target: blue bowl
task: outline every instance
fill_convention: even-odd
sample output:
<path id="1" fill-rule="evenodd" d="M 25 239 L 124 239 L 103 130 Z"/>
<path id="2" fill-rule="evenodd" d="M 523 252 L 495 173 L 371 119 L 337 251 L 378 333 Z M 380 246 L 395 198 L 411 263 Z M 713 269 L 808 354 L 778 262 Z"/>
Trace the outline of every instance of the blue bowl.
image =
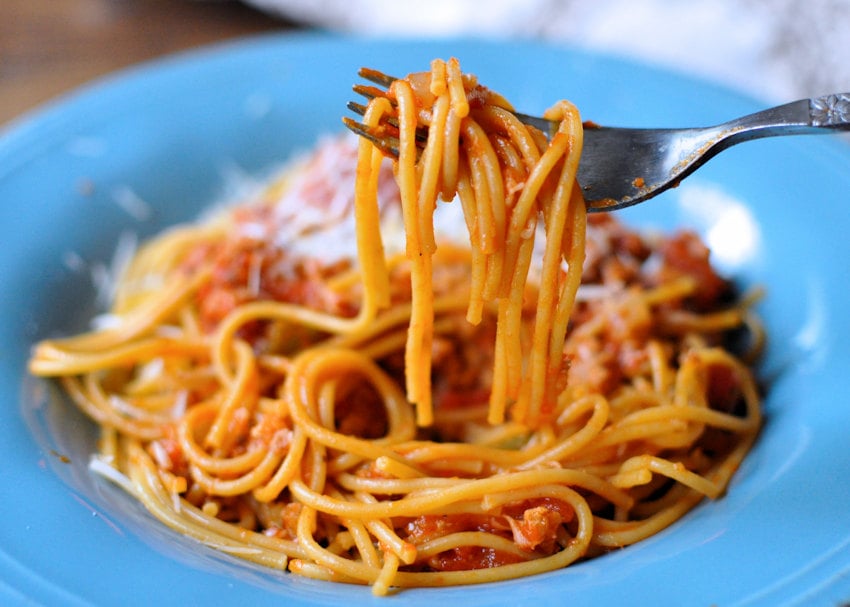
<path id="1" fill-rule="evenodd" d="M 567 569 L 522 580 L 469 587 L 406 590 L 390 599 L 373 599 L 368 588 L 312 581 L 265 570 L 212 551 L 167 529 L 118 489 L 88 473 L 86 466 L 96 438 L 95 428 L 48 382 L 27 378 L 26 361 L 35 340 L 82 331 L 102 305 L 102 276 L 119 244 L 197 217 L 202 210 L 230 196 L 238 179 L 261 179 L 323 134 L 338 132 L 358 67 L 365 65 L 399 74 L 426 69 L 431 58 L 457 56 L 465 69 L 530 113 L 540 112 L 559 98 L 570 98 L 589 119 L 605 125 L 690 126 L 719 122 L 761 108 L 758 102 L 693 78 L 591 53 L 527 42 L 448 41 L 381 41 L 311 35 L 259 37 L 170 58 L 103 80 L 21 119 L 0 134 L 0 377 L 0 477 L 0 600 L 1 604 L 266 605 L 431 605 L 435 601 L 481 605 L 721 605 L 833 605 L 850 599 L 850 405 L 850 322 L 844 308 L 850 296 L 850 149 L 840 140 L 810 136 L 752 142 L 726 151 L 678 188 L 620 215 L 631 224 L 653 228 L 692 227 L 708 241 L 723 272 L 742 286 L 764 285 L 768 294 L 759 307 L 769 333 L 769 347 L 760 372 L 769 389 L 765 403 L 766 427 L 723 499 L 704 502 L 669 529 L 637 545 Z"/>

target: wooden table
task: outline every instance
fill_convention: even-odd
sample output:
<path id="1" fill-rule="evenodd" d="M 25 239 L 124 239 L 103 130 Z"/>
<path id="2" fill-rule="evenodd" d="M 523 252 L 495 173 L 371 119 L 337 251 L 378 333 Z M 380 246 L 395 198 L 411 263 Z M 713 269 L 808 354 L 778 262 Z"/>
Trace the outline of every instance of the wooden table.
<path id="1" fill-rule="evenodd" d="M 0 127 L 17 116 L 46 101 L 100 76 L 142 61 L 196 46 L 262 32 L 293 29 L 295 25 L 259 12 L 234 0 L 0 0 Z"/>

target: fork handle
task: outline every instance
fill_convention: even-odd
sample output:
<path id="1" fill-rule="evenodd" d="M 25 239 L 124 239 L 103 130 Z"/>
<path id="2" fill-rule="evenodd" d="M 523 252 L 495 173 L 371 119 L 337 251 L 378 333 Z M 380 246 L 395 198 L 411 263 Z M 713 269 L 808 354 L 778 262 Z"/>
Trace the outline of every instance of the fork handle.
<path id="1" fill-rule="evenodd" d="M 735 129 L 728 135 L 734 142 L 763 137 L 788 134 L 823 133 L 850 130 L 850 93 L 838 93 L 796 101 L 748 115 L 725 124 L 724 127 Z"/>
<path id="2" fill-rule="evenodd" d="M 846 130 L 850 129 L 850 93 L 837 93 L 809 99 L 809 112 L 812 126 L 826 128 L 836 128 L 840 130 Z"/>

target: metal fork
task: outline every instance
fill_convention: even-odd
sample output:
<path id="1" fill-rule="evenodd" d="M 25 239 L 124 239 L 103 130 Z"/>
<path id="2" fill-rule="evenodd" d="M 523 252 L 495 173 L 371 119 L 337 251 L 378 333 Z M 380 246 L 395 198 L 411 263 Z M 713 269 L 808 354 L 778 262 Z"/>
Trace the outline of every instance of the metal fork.
<path id="1" fill-rule="evenodd" d="M 583 148 L 577 178 L 584 192 L 589 211 L 609 211 L 627 207 L 646 200 L 678 184 L 716 154 L 740 142 L 772 136 L 799 134 L 819 134 L 850 131 L 850 93 L 839 93 L 791 102 L 710 127 L 675 129 L 617 128 L 585 123 Z M 386 129 L 375 129 L 346 117 L 342 121 L 354 132 L 371 140 L 388 154 L 398 155 L 398 139 L 388 134 Z M 522 122 L 538 129 L 550 138 L 557 130 L 557 123 L 538 117 L 514 113 Z M 368 68 L 359 70 L 360 76 L 383 87 L 389 87 L 396 78 Z M 380 95 L 386 95 L 386 91 L 373 86 L 355 85 L 354 91 L 368 98 Z M 351 101 L 348 108 L 361 115 L 365 110 L 365 106 Z M 424 145 L 425 133 L 420 128 L 420 138 Z"/>

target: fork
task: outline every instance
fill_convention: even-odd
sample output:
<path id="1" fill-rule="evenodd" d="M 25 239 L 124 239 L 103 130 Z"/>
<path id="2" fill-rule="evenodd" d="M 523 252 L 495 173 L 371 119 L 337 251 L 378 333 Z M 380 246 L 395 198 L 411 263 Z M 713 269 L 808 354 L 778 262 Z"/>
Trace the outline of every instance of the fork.
<path id="1" fill-rule="evenodd" d="M 609 211 L 627 207 L 645 201 L 678 184 L 719 152 L 744 141 L 779 135 L 833 133 L 850 130 L 850 93 L 838 93 L 796 101 L 744 116 L 718 125 L 700 128 L 664 129 L 607 127 L 585 122 L 584 140 L 577 178 L 584 192 L 588 211 Z M 387 134 L 386 129 L 375 129 L 346 117 L 342 119 L 347 127 L 359 135 L 368 138 L 387 154 L 398 156 L 398 139 Z M 559 123 L 539 117 L 514 112 L 520 121 L 541 131 L 550 139 L 557 131 Z M 363 68 L 358 72 L 361 77 L 388 89 L 396 78 L 368 68 Z M 373 86 L 355 85 L 353 90 L 368 99 L 386 95 L 386 91 Z M 348 109 L 362 115 L 366 107 L 353 101 L 348 103 Z M 418 129 L 419 142 L 424 145 L 425 131 Z"/>

